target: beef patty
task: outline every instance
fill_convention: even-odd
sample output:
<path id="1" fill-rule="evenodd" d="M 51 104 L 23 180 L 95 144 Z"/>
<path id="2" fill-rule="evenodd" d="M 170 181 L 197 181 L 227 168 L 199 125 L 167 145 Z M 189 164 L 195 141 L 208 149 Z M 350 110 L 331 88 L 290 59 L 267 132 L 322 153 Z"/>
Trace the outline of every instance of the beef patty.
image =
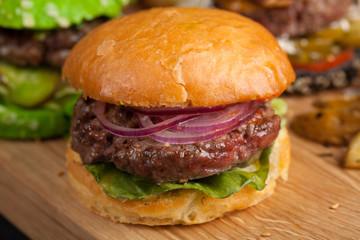
<path id="1" fill-rule="evenodd" d="M 106 20 L 100 18 L 88 22 L 84 22 L 79 26 L 66 29 L 60 29 L 45 31 L 15 30 L 0 28 L 0 58 L 11 62 L 20 66 L 37 66 L 41 64 L 45 64 L 60 68 L 63 64 L 72 47 L 84 36 L 93 29 L 105 21 Z"/>
<path id="2" fill-rule="evenodd" d="M 75 106 L 72 122 L 72 127 L 71 131 L 72 139 L 71 145 L 72 149 L 79 153 L 84 164 L 92 164 L 100 162 L 113 162 L 120 170 L 159 182 L 172 182 L 184 179 L 196 179 L 216 174 L 229 169 L 238 164 L 249 159 L 259 151 L 271 145 L 276 138 L 280 127 L 280 117 L 274 114 L 268 103 L 262 103 L 260 108 L 253 118 L 242 125 L 237 129 L 222 136 L 208 141 L 191 144 L 167 144 L 155 141 L 149 137 L 132 138 L 116 136 L 106 131 L 101 125 L 93 113 L 95 102 L 89 99 L 85 100 L 81 98 Z M 112 122 L 119 125 L 129 127 L 138 127 L 137 119 L 135 115 L 122 106 L 107 104 L 106 117 Z"/>
<path id="3" fill-rule="evenodd" d="M 344 16 L 349 8 L 353 0 L 292 0 L 290 6 L 286 7 L 275 7 L 269 8 L 261 6 L 253 7 L 245 10 L 240 7 L 243 5 L 240 0 L 216 0 L 218 6 L 222 8 L 241 13 L 257 21 L 263 25 L 275 35 L 278 36 L 285 34 L 291 36 L 296 36 L 319 30 L 333 21 L 337 20 Z"/>

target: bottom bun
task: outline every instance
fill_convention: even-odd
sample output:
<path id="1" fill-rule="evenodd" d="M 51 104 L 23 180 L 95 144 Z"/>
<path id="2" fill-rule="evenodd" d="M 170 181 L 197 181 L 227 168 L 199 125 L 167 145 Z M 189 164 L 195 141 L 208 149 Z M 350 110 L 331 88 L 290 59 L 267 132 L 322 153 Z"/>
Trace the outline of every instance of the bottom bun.
<path id="1" fill-rule="evenodd" d="M 267 185 L 263 191 L 257 191 L 247 185 L 237 193 L 223 199 L 218 199 L 210 197 L 198 190 L 175 190 L 159 194 L 155 194 L 140 200 L 131 200 L 124 198 L 115 199 L 108 196 L 104 193 L 92 175 L 86 169 L 82 164 L 81 157 L 68 146 L 66 157 L 67 159 L 67 167 L 69 171 L 69 179 L 80 199 L 84 202 L 86 206 L 100 215 L 116 222 L 149 225 L 167 225 L 182 224 L 186 225 L 204 223 L 219 217 L 230 211 L 239 210 L 255 205 L 272 194 L 276 185 L 275 180 L 280 176 L 282 179 L 287 180 L 287 173 L 290 161 L 290 143 L 288 134 L 286 128 L 282 128 L 277 139 L 274 144 L 270 157 L 270 170 L 267 181 Z"/>

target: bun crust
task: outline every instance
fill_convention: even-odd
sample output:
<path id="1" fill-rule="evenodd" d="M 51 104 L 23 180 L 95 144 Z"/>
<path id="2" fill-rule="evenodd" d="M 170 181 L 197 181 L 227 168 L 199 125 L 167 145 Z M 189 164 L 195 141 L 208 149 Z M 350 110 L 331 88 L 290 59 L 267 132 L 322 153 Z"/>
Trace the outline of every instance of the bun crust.
<path id="1" fill-rule="evenodd" d="M 141 200 L 117 199 L 107 196 L 101 189 L 92 175 L 86 169 L 82 164 L 80 156 L 69 147 L 66 154 L 69 177 L 71 185 L 73 186 L 79 197 L 85 204 L 89 208 L 102 216 L 117 222 L 150 225 L 198 224 L 210 221 L 227 213 L 234 210 L 240 210 L 255 205 L 272 194 L 276 184 L 276 179 L 280 176 L 287 181 L 287 173 L 290 161 L 290 142 L 287 130 L 283 128 L 274 144 L 272 152 L 270 156 L 270 170 L 267 181 L 267 185 L 265 189 L 261 191 L 257 191 L 247 185 L 237 193 L 225 199 L 216 199 L 208 196 L 200 191 L 194 190 L 179 190 L 171 191 L 160 194 L 154 194 L 147 198 Z"/>
<path id="2" fill-rule="evenodd" d="M 253 21 L 238 14 L 216 9 L 172 8 L 155 8 L 112 20 L 97 28 L 81 40 L 72 51 L 66 61 L 63 70 L 63 78 L 68 80 L 74 88 L 82 90 L 84 95 L 107 103 L 149 107 L 160 106 L 202 106 L 206 107 L 245 101 L 270 99 L 281 94 L 295 79 L 295 74 L 286 55 L 279 46 L 276 40 L 264 27 Z"/>

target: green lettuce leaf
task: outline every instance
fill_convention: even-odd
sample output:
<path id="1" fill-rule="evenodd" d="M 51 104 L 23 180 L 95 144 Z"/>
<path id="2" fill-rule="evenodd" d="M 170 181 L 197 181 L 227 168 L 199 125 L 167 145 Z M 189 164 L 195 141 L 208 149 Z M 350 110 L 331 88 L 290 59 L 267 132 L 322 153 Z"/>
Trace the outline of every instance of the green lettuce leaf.
<path id="1" fill-rule="evenodd" d="M 275 113 L 281 117 L 282 117 L 286 114 L 287 110 L 287 105 L 285 101 L 283 99 L 279 98 L 274 98 L 270 101 L 270 105 L 273 109 Z"/>
<path id="2" fill-rule="evenodd" d="M 279 98 L 274 98 L 270 101 L 270 105 L 273 109 L 275 113 L 281 117 L 281 127 L 284 127 L 286 125 L 286 121 L 285 117 L 284 117 L 287 112 L 287 105 L 285 101 L 283 99 Z"/>
<path id="3" fill-rule="evenodd" d="M 0 0 L 0 26 L 2 27 L 16 29 L 51 29 L 60 27 L 65 28 L 75 24 L 77 25 L 86 20 L 91 20 L 100 16 L 115 17 L 119 14 L 121 7 L 129 3 L 131 0 L 49 0 Z"/>
<path id="4" fill-rule="evenodd" d="M 101 163 L 90 165 L 84 165 L 87 169 L 94 177 L 106 194 L 114 198 L 142 199 L 147 197 L 152 194 L 162 193 L 167 191 L 179 189 L 192 189 L 201 191 L 214 198 L 224 198 L 239 191 L 246 185 L 248 185 L 257 190 L 262 190 L 266 186 L 265 182 L 269 171 L 269 156 L 271 152 L 270 148 L 263 150 L 259 159 L 249 166 L 245 168 L 234 168 L 216 175 L 200 179 L 188 181 L 187 183 L 168 183 L 158 184 L 149 180 L 123 172 L 117 169 L 113 163 Z M 255 168 L 255 171 L 246 171 L 251 167 Z"/>

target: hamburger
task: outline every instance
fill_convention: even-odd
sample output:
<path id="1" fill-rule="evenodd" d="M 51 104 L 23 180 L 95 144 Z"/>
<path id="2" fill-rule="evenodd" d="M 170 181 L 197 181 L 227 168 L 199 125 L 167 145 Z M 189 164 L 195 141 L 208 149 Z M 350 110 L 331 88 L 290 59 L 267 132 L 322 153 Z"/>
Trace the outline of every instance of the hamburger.
<path id="1" fill-rule="evenodd" d="M 70 183 L 87 207 L 101 215 L 117 222 L 151 225 L 196 224 L 210 221 L 228 212 L 253 206 L 273 193 L 276 179 L 280 176 L 286 179 L 290 158 L 290 143 L 285 127 L 281 127 L 281 120 L 272 107 L 284 110 L 283 101 L 273 99 L 284 91 L 296 77 L 288 59 L 273 36 L 258 23 L 234 13 L 216 9 L 176 8 L 171 7 L 147 10 L 109 21 L 89 33 L 74 47 L 64 65 L 63 76 L 74 88 L 82 90 L 84 96 L 76 103 L 72 120 L 71 137 L 66 156 Z"/>
<path id="2" fill-rule="evenodd" d="M 340 88 L 352 83 L 358 78 L 360 69 L 360 8 L 359 1 L 349 0 L 260 0 L 253 1 L 246 0 L 215 0 L 218 7 L 234 11 L 247 16 L 261 23 L 267 28 L 277 37 L 280 44 L 287 53 L 296 72 L 297 79 L 287 90 L 288 93 L 292 93 L 308 95 L 320 90 L 332 88 Z"/>
<path id="3" fill-rule="evenodd" d="M 121 8 L 127 1 L 113 0 L 108 1 L 92 0 L 84 2 L 79 0 L 73 1 L 58 1 L 52 0 L 44 1 L 22 0 L 1 0 L 0 5 L 0 137 L 11 139 L 40 139 L 61 136 L 68 133 L 73 106 L 80 95 L 61 82 L 61 68 L 71 48 L 86 34 L 109 18 L 118 16 Z"/>

